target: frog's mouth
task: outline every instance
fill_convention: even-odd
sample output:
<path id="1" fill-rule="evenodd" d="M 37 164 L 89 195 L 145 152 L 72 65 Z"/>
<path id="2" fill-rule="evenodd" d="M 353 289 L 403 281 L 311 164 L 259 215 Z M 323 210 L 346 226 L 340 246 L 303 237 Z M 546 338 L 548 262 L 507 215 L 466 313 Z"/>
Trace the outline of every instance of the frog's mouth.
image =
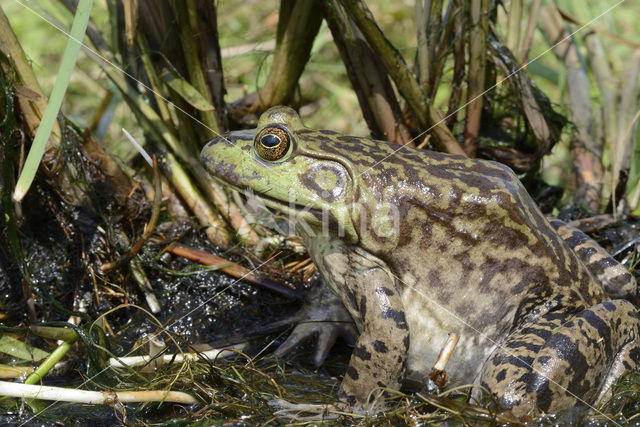
<path id="1" fill-rule="evenodd" d="M 312 220 L 313 224 L 318 223 L 322 220 L 323 215 L 321 210 L 312 207 L 290 202 L 286 204 L 280 200 L 266 194 L 260 194 L 255 192 L 249 187 L 230 183 L 216 176 L 211 175 L 215 180 L 222 185 L 227 186 L 237 191 L 247 199 L 252 197 L 262 202 L 268 207 L 282 212 L 288 215 L 295 215 L 307 220 Z"/>

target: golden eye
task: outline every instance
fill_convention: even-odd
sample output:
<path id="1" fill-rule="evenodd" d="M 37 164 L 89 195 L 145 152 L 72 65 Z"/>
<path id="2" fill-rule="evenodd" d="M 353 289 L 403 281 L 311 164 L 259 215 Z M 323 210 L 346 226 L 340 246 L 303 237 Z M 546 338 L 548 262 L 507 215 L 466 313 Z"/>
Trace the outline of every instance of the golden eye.
<path id="1" fill-rule="evenodd" d="M 287 131 L 279 126 L 273 125 L 264 128 L 256 137 L 255 142 L 255 148 L 259 156 L 265 160 L 270 161 L 274 161 L 282 159 L 288 152 L 291 145 L 291 137 Z"/>

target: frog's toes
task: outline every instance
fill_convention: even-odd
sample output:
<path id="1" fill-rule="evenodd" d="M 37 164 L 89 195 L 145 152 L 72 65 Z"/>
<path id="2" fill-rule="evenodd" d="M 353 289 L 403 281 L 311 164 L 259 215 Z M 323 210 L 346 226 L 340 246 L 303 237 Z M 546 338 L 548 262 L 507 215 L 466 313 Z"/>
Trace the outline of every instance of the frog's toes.
<path id="1" fill-rule="evenodd" d="M 298 324 L 284 343 L 275 351 L 275 355 L 279 357 L 283 356 L 304 341 L 312 338 L 316 338 L 316 346 L 312 360 L 315 366 L 321 366 L 333 345 L 338 337 L 343 337 L 348 343 L 353 344 L 357 338 L 357 331 L 354 324 L 350 322 L 320 321 L 322 322 L 303 322 Z"/>
<path id="2" fill-rule="evenodd" d="M 283 399 L 274 399 L 268 402 L 268 405 L 274 409 L 274 415 L 283 418 L 300 420 L 305 421 L 336 419 L 343 410 L 338 406 L 327 404 L 295 404 Z"/>

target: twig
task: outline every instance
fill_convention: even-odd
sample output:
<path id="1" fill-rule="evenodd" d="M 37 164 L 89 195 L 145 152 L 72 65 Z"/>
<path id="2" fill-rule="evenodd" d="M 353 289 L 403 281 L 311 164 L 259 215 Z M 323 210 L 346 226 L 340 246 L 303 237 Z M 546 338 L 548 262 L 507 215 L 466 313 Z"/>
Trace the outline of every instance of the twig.
<path id="1" fill-rule="evenodd" d="M 444 387 L 448 379 L 445 370 L 446 365 L 452 354 L 459 340 L 459 335 L 455 333 L 449 333 L 448 337 L 429 375 L 430 379 L 434 381 L 434 383 L 440 387 Z"/>
<path id="2" fill-rule="evenodd" d="M 266 278 L 262 278 L 254 274 L 250 270 L 245 267 L 227 260 L 218 256 L 199 250 L 178 245 L 171 245 L 166 248 L 167 251 L 179 256 L 196 261 L 204 265 L 219 266 L 221 271 L 234 277 L 239 278 L 248 282 L 278 293 L 289 298 L 298 299 L 302 297 L 301 293 L 279 284 Z"/>
<path id="3" fill-rule="evenodd" d="M 558 12 L 563 19 L 581 27 L 586 27 L 593 31 L 602 35 L 615 41 L 640 50 L 640 43 L 630 41 L 612 34 L 604 30 L 600 29 L 595 26 L 581 21 L 569 14 L 565 12 L 558 8 Z"/>

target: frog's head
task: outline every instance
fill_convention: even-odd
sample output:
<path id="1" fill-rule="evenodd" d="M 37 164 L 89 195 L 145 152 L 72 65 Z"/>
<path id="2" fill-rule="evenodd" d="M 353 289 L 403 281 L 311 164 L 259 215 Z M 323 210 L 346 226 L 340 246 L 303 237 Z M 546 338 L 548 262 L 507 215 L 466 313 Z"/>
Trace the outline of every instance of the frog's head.
<path id="1" fill-rule="evenodd" d="M 334 153 L 328 154 L 319 146 L 334 134 L 326 131 L 312 131 L 305 128 L 296 112 L 288 107 L 273 107 L 261 115 L 257 129 L 231 132 L 228 136 L 216 138 L 208 143 L 201 152 L 201 160 L 206 169 L 215 177 L 240 190 L 250 190 L 262 198 L 271 207 L 281 210 L 294 218 L 298 227 L 308 225 L 316 232 L 320 230 L 339 231 L 348 241 L 357 242 L 357 237 L 349 213 L 350 206 L 356 191 L 355 175 L 348 159 Z"/>

